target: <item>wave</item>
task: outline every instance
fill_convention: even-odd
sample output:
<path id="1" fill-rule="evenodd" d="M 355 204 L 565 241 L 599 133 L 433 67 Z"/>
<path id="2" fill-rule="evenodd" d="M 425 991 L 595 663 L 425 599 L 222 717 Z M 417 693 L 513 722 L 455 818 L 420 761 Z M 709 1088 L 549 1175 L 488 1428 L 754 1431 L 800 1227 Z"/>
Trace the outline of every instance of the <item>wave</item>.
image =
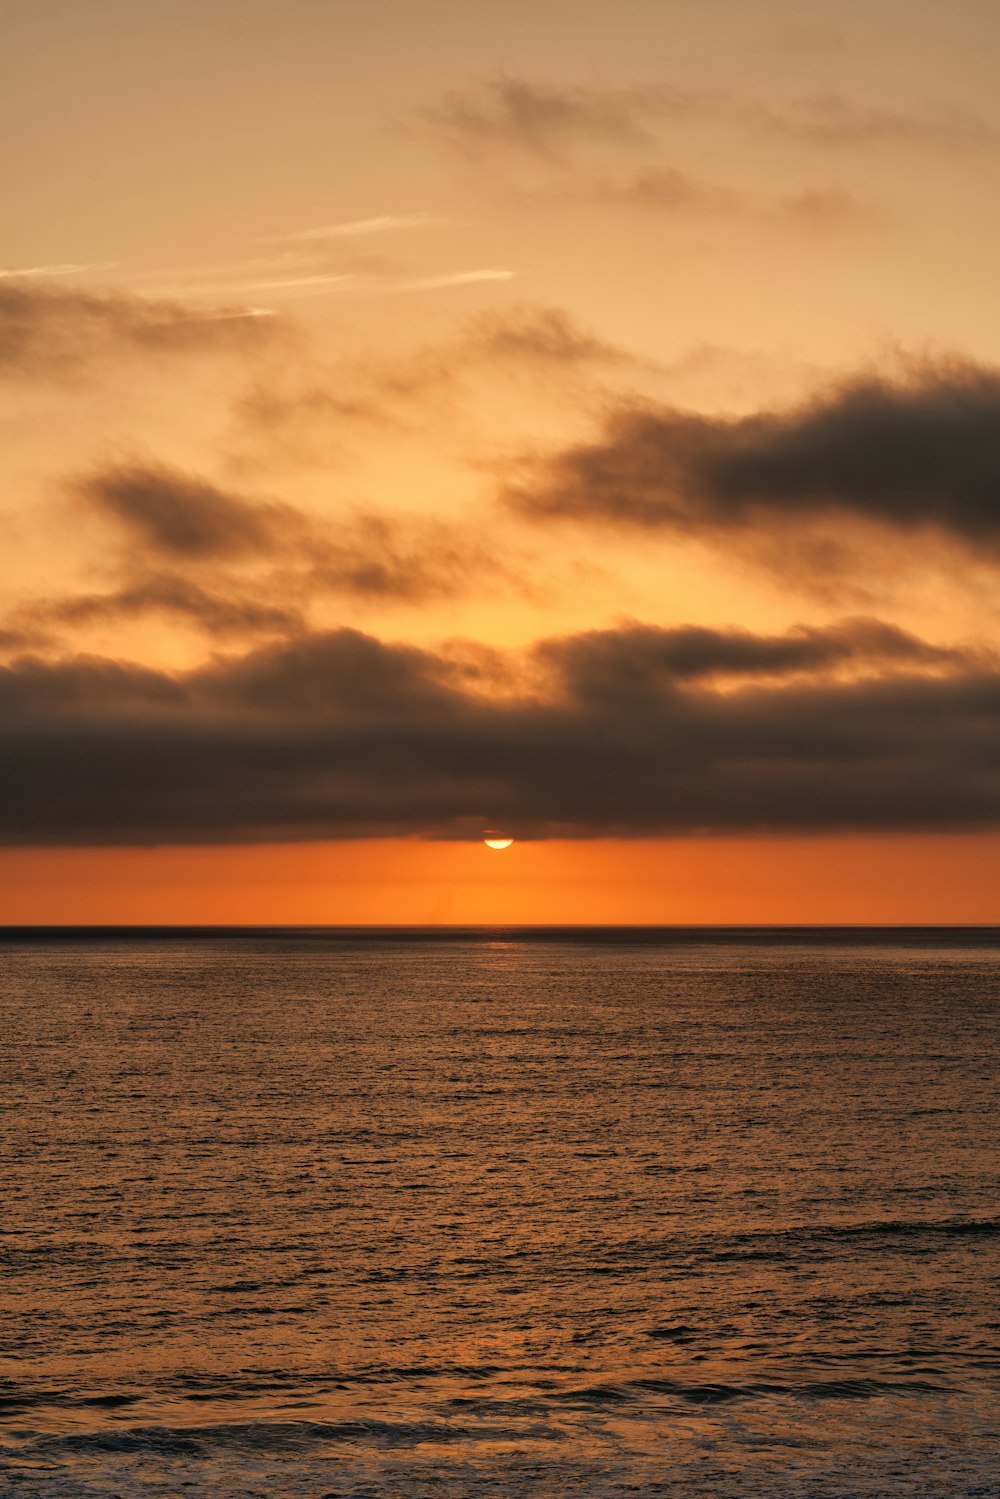
<path id="1" fill-rule="evenodd" d="M 255 1420 L 175 1425 L 151 1423 L 42 1435 L 8 1449 L 8 1454 L 56 1460 L 134 1455 L 202 1459 L 227 1451 L 286 1452 L 331 1446 L 377 1449 L 412 1448 L 420 1445 L 562 1439 L 564 1419 L 576 1411 L 642 1418 L 647 1412 L 661 1412 L 664 1399 L 681 1409 L 704 1408 L 740 1402 L 854 1402 L 882 1398 L 904 1399 L 952 1393 L 952 1387 L 924 1379 L 854 1377 L 734 1382 L 693 1381 L 653 1376 L 543 1390 L 505 1397 L 493 1390 L 453 1397 L 413 1418 L 392 1420 L 359 1416 L 338 1420 Z M 132 1402 L 129 1396 L 99 1395 L 72 1402 L 78 1406 L 116 1408 Z M 369 1371 L 368 1378 L 432 1378 L 435 1371 L 405 1369 Z"/>
<path id="2" fill-rule="evenodd" d="M 845 1237 L 890 1235 L 900 1237 L 919 1235 L 955 1236 L 960 1237 L 975 1235 L 992 1236 L 1000 1234 L 1000 1218 L 971 1219 L 959 1218 L 916 1220 L 895 1220 L 877 1221 L 846 1225 L 825 1225 L 805 1230 L 808 1236 L 836 1239 Z"/>
<path id="3" fill-rule="evenodd" d="M 597 1385 L 536 1398 L 542 1403 L 548 1400 L 561 1404 L 618 1406 L 639 1403 L 650 1394 L 673 1397 L 688 1405 L 703 1406 L 758 1399 L 827 1400 L 861 1400 L 889 1396 L 944 1394 L 950 1387 L 916 1379 L 841 1378 L 828 1380 L 725 1382 L 694 1382 L 656 1377 L 643 1377 L 617 1385 Z"/>
<path id="4" fill-rule="evenodd" d="M 1000 1218 L 952 1218 L 913 1220 L 875 1220 L 847 1223 L 794 1224 L 781 1229 L 763 1229 L 712 1239 L 696 1234 L 681 1233 L 655 1242 L 645 1238 L 618 1241 L 609 1255 L 586 1266 L 588 1273 L 627 1273 L 636 1258 L 647 1259 L 653 1256 L 683 1256 L 693 1269 L 698 1261 L 711 1265 L 734 1262 L 807 1260 L 835 1254 L 843 1249 L 883 1251 L 894 1245 L 902 1253 L 922 1253 L 939 1246 L 941 1242 L 1000 1238 Z"/>
<path id="5" fill-rule="evenodd" d="M 351 1445 L 364 1448 L 410 1448 L 425 1444 L 510 1441 L 523 1440 L 525 1436 L 560 1438 L 560 1432 L 543 1426 L 498 1428 L 495 1424 L 479 1425 L 436 1419 L 394 1421 L 371 1418 L 358 1418 L 340 1421 L 253 1421 L 181 1426 L 153 1425 L 48 1435 L 35 1439 L 20 1451 L 51 1459 L 129 1455 L 201 1459 L 232 1451 L 292 1452 L 329 1445 Z"/>

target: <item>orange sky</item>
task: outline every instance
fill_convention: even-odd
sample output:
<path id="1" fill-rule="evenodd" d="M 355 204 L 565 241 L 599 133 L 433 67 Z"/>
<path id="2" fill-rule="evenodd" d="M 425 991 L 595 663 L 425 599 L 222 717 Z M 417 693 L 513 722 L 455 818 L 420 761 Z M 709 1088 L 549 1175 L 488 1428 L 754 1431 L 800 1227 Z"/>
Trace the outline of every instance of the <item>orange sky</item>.
<path id="1" fill-rule="evenodd" d="M 13 924 L 438 924 L 488 923 L 733 924 L 994 924 L 1000 921 L 997 877 L 1000 839 L 996 834 L 883 837 L 841 836 L 819 839 L 682 838 L 671 840 L 545 841 L 519 844 L 499 854 L 476 844 L 389 840 L 202 849 L 20 850 L 0 854 L 0 895 L 5 923 Z"/>
<path id="2" fill-rule="evenodd" d="M 163 5 L 56 3 L 7 7 L 10 211 L 0 278 L 1 771 L 10 800 L 0 831 L 0 922 L 994 921 L 1000 809 L 992 699 L 1000 640 L 997 605 L 1000 315 L 996 310 L 999 13 L 975 0 L 858 0 L 821 16 L 790 0 L 624 0 L 618 5 L 437 0 L 231 0 Z M 497 856 L 480 848 L 477 819 L 539 836 Z M 357 634 L 379 644 L 358 666 Z"/>

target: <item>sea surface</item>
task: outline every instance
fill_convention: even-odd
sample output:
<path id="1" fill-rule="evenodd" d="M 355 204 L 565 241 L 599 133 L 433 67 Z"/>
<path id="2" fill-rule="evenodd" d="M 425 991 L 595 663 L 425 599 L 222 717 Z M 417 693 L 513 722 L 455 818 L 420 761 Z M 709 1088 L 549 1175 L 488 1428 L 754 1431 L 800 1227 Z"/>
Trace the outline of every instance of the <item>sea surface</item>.
<path id="1" fill-rule="evenodd" d="M 252 1496 L 317 1499 L 675 1496 L 689 1499 L 1000 1495 L 1000 935 L 998 931 L 479 930 L 0 933 L 0 1494 L 19 1499 L 151 1499 Z"/>

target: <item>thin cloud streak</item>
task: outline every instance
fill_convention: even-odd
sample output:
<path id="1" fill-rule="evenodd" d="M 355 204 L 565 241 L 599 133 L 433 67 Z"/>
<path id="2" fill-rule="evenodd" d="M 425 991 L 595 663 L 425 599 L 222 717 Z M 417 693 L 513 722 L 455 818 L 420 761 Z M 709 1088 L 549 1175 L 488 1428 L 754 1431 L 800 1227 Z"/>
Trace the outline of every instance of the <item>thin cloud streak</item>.
<path id="1" fill-rule="evenodd" d="M 51 264 L 14 268 L 0 268 L 0 280 L 11 280 L 47 278 L 58 278 L 66 276 L 83 274 L 114 269 L 114 263 L 69 263 Z"/>
<path id="2" fill-rule="evenodd" d="M 443 221 L 424 212 L 410 215 L 398 216 L 385 215 L 291 232 L 273 238 L 272 243 L 310 243 L 342 238 L 350 238 L 390 232 L 397 232 L 439 224 Z"/>
<path id="3" fill-rule="evenodd" d="M 484 267 L 461 271 L 398 279 L 381 276 L 366 276 L 356 273 L 313 273 L 276 279 L 247 280 L 230 283 L 223 288 L 216 284 L 175 288 L 191 296 L 210 292 L 218 296 L 223 289 L 233 295 L 278 294 L 279 301 L 296 300 L 331 295 L 364 298 L 508 281 L 516 276 L 516 271 L 505 268 Z M 270 309 L 246 309 L 246 315 L 260 315 Z M 170 288 L 160 288 L 161 295 L 167 294 Z"/>
<path id="4" fill-rule="evenodd" d="M 429 290 L 493 282 L 505 282 L 514 278 L 516 274 L 513 270 L 502 268 L 484 268 L 473 270 L 421 277 L 401 282 L 387 289 L 395 291 Z"/>

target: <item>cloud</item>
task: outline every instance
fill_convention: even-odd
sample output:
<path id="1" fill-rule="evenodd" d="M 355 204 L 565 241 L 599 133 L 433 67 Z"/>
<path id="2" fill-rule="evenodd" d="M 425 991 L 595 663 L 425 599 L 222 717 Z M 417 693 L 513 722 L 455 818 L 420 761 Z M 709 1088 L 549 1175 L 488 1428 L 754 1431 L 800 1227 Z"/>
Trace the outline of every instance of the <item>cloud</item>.
<path id="1" fill-rule="evenodd" d="M 328 271 L 300 271 L 291 266 L 291 274 L 246 277 L 246 270 L 238 267 L 220 271 L 218 281 L 223 284 L 235 271 L 241 279 L 230 280 L 225 288 L 230 295 L 262 297 L 283 302 L 297 299 L 333 295 L 362 298 L 401 294 L 507 281 L 513 279 L 517 273 L 509 268 L 481 267 L 416 276 L 399 274 L 397 268 L 379 257 L 367 256 L 351 260 L 351 269 Z M 211 283 L 193 284 L 188 290 L 192 295 L 209 291 L 219 294 L 224 286 Z M 266 315 L 271 309 L 260 308 L 257 315 Z"/>
<path id="2" fill-rule="evenodd" d="M 422 116 L 436 137 L 463 155 L 477 160 L 487 155 L 542 169 L 528 180 L 528 191 L 547 197 L 560 192 L 572 201 L 661 214 L 726 216 L 817 231 L 872 223 L 877 217 L 873 209 L 840 186 L 807 186 L 783 193 L 756 191 L 741 178 L 738 186 L 712 180 L 663 159 L 665 132 L 669 130 L 671 159 L 678 153 L 678 127 L 717 126 L 721 122 L 743 137 L 748 129 L 796 136 L 818 144 L 905 138 L 925 139 L 916 119 L 871 110 L 834 95 L 798 101 L 781 111 L 735 94 L 690 92 L 663 85 L 644 87 L 558 86 L 507 76 L 488 80 L 471 90 L 451 93 Z M 957 140 L 959 116 L 941 112 Z M 636 171 L 637 156 L 646 162 Z"/>
<path id="3" fill-rule="evenodd" d="M 0 628 L 0 652 L 56 645 L 66 632 L 154 615 L 171 618 L 214 636 L 302 635 L 311 610 L 336 601 L 411 606 L 495 588 L 526 588 L 512 564 L 499 559 L 475 529 L 430 517 L 384 514 L 355 510 L 337 516 L 311 515 L 285 502 L 256 500 L 162 465 L 132 463 L 90 473 L 69 485 L 73 499 L 117 537 L 118 548 L 105 549 L 101 568 L 116 580 L 112 588 L 34 599 L 11 608 Z"/>
<path id="4" fill-rule="evenodd" d="M 700 178 L 666 165 L 646 169 L 633 176 L 584 182 L 576 194 L 586 200 L 615 207 L 637 209 L 653 213 L 674 215 L 695 214 L 739 217 L 745 220 L 825 231 L 874 223 L 878 216 L 872 207 L 840 188 L 811 189 L 775 196 L 746 192 Z"/>
<path id="5" fill-rule="evenodd" d="M 38 626 L 21 628 L 8 624 L 0 628 L 0 654 L 16 654 L 35 649 L 48 643 L 49 637 L 47 632 Z"/>
<path id="6" fill-rule="evenodd" d="M 664 407 L 622 407 L 610 417 L 601 438 L 527 463 L 520 480 L 507 487 L 507 499 L 520 513 L 538 518 L 570 518 L 641 530 L 668 530 L 712 537 L 721 542 L 742 532 L 836 525 L 845 519 L 878 524 L 899 534 L 947 537 L 996 558 L 1000 553 L 1000 369 L 954 363 L 921 367 L 900 380 L 863 376 L 799 407 L 730 420 Z"/>
<path id="7" fill-rule="evenodd" d="M 360 512 L 319 534 L 309 550 L 308 563 L 296 576 L 295 584 L 307 597 L 328 596 L 402 604 L 417 604 L 498 588 L 521 590 L 525 588 L 489 542 L 482 541 L 480 529 L 418 516 L 392 516 Z"/>
<path id="8" fill-rule="evenodd" d="M 505 268 L 486 267 L 410 278 L 386 285 L 385 291 L 403 292 L 439 289 L 495 282 L 505 282 L 513 279 L 516 273 L 512 270 Z"/>
<path id="9" fill-rule="evenodd" d="M 509 280 L 516 274 L 512 269 L 492 266 L 420 270 L 407 260 L 386 255 L 358 244 L 379 235 L 441 225 L 444 221 L 423 213 L 406 216 L 382 216 L 314 227 L 274 236 L 263 242 L 266 253 L 247 255 L 228 263 L 192 268 L 160 278 L 156 290 L 159 297 L 177 296 L 188 300 L 201 297 L 279 301 L 330 296 L 361 298 L 426 291 Z M 255 308 L 259 315 L 269 308 Z"/>
<path id="10" fill-rule="evenodd" d="M 275 242 L 288 244 L 317 243 L 344 238 L 366 237 L 370 235 L 427 227 L 441 222 L 426 213 L 405 215 L 383 215 L 357 220 L 343 222 L 291 232 L 275 238 Z"/>
<path id="11" fill-rule="evenodd" d="M 193 307 L 176 301 L 61 288 L 44 283 L 0 282 L 0 376 L 64 380 L 77 377 L 83 369 L 107 358 L 130 354 L 148 356 L 177 356 L 199 353 L 245 353 L 259 349 L 276 335 L 276 321 L 258 309 L 242 306 Z"/>
<path id="12" fill-rule="evenodd" d="M 125 558 L 126 571 L 141 574 L 123 593 L 104 596 L 107 610 L 152 607 L 161 599 L 177 612 L 198 612 L 181 601 L 184 580 L 143 577 L 150 562 L 163 561 L 217 574 L 219 564 L 268 563 L 265 573 L 255 572 L 256 587 L 306 601 L 320 594 L 412 602 L 464 592 L 481 570 L 505 577 L 489 548 L 474 540 L 464 527 L 431 518 L 355 511 L 336 516 L 310 515 L 288 503 L 252 499 L 164 466 L 133 464 L 96 472 L 74 482 L 72 491 L 101 518 L 123 533 L 131 547 Z"/>
<path id="13" fill-rule="evenodd" d="M 972 657 L 968 650 L 934 646 L 891 624 L 872 618 L 850 618 L 829 626 L 798 626 L 781 635 L 763 635 L 736 628 L 724 630 L 693 626 L 668 629 L 638 625 L 591 632 L 540 644 L 539 657 L 554 664 L 557 674 L 584 694 L 631 695 L 637 679 L 644 684 L 718 682 L 838 673 L 872 673 L 896 666 L 933 670 L 968 665 Z"/>
<path id="14" fill-rule="evenodd" d="M 311 608 L 324 603 L 345 602 L 414 606 L 462 595 L 472 588 L 479 592 L 509 577 L 488 551 L 432 523 L 409 528 L 401 521 L 361 514 L 344 526 L 338 543 L 321 539 L 280 566 L 249 575 L 211 569 L 196 578 L 179 573 L 123 569 L 127 580 L 117 588 L 33 600 L 12 610 L 0 632 L 0 653 L 55 647 L 68 631 L 126 622 L 150 615 L 169 618 L 215 638 L 251 636 L 292 637 L 306 633 Z"/>
<path id="15" fill-rule="evenodd" d="M 476 156 L 502 147 L 555 160 L 581 144 L 607 143 L 630 146 L 650 144 L 653 140 L 641 117 L 644 94 L 634 90 L 553 85 L 510 76 L 490 78 L 474 89 L 449 91 L 439 102 L 423 111 L 422 120 L 435 134 L 463 153 Z"/>
<path id="16" fill-rule="evenodd" d="M 51 278 L 90 273 L 96 271 L 105 271 L 112 268 L 111 263 L 77 263 L 67 262 L 62 263 L 10 268 L 0 268 L 0 280 L 20 280 L 40 278 Z"/>
<path id="17" fill-rule="evenodd" d="M 298 463 L 327 463 L 344 441 L 346 431 L 364 424 L 388 431 L 415 431 L 439 417 L 442 396 L 450 402 L 447 419 L 453 425 L 459 401 L 466 410 L 474 403 L 476 382 L 518 381 L 535 378 L 547 398 L 571 398 L 579 410 L 582 375 L 591 381 L 596 374 L 660 370 L 658 365 L 583 328 L 559 308 L 518 303 L 503 310 L 481 312 L 463 320 L 455 335 L 384 363 L 369 360 L 335 372 L 304 367 L 304 379 L 298 367 L 270 370 L 247 388 L 234 409 L 243 437 L 259 449 L 281 451 Z"/>
<path id="18" fill-rule="evenodd" d="M 879 213 L 871 204 L 840 188 L 809 189 L 781 196 L 765 207 L 777 219 L 809 229 L 824 230 L 845 226 L 873 225 L 878 219 Z"/>
<path id="19" fill-rule="evenodd" d="M 961 152 L 997 145 L 998 130 L 983 118 L 949 101 L 928 101 L 907 110 L 876 106 L 830 91 L 797 98 L 781 109 L 750 100 L 734 107 L 751 123 L 759 123 L 763 128 L 825 146 L 865 148 L 884 144 L 907 145 Z"/>
<path id="20" fill-rule="evenodd" d="M 607 342 L 579 327 L 562 309 L 524 305 L 503 312 L 486 314 L 470 322 L 463 343 L 463 349 L 454 351 L 458 356 L 473 360 L 502 360 L 527 365 L 538 365 L 548 368 L 598 366 L 640 365 L 646 362 L 622 348 Z"/>
<path id="21" fill-rule="evenodd" d="M 634 626 L 547 642 L 521 662 L 521 688 L 495 697 L 471 680 L 460 655 L 389 644 L 349 629 L 307 636 L 173 675 L 94 657 L 47 663 L 27 657 L 0 669 L 0 774 L 8 793 L 0 810 L 0 839 L 9 844 L 207 842 L 411 833 L 429 836 L 479 836 L 486 825 L 501 825 L 520 836 L 646 835 L 697 830 L 968 829 L 1000 826 L 1000 671 L 994 663 L 955 651 L 947 662 L 936 649 L 870 622 L 794 633 L 786 640 L 728 632 L 660 631 Z M 738 678 L 723 691 L 704 678 L 721 668 Z M 845 664 L 865 671 L 844 679 L 828 668 Z"/>
<path id="22" fill-rule="evenodd" d="M 249 280 L 242 289 L 248 292 L 291 292 L 309 296 L 346 290 L 355 286 L 358 278 L 354 274 L 335 272 L 319 272 Z"/>
<path id="23" fill-rule="evenodd" d="M 746 195 L 669 166 L 650 167 L 632 177 L 614 181 L 606 181 L 589 184 L 584 190 L 586 196 L 614 205 L 641 208 L 658 212 L 679 213 L 702 210 L 726 213 L 745 210 L 747 200 Z"/>
<path id="24" fill-rule="evenodd" d="M 109 592 L 72 595 L 57 599 L 37 601 L 23 611 L 36 625 L 46 625 L 50 631 L 68 627 L 72 629 L 131 620 L 148 615 L 166 616 L 194 626 L 213 635 L 293 635 L 305 630 L 305 618 L 300 609 L 268 599 L 264 590 L 258 598 L 235 585 L 229 593 L 209 589 L 191 579 L 171 573 L 146 576 Z"/>
<path id="25" fill-rule="evenodd" d="M 118 526 L 147 553 L 182 560 L 228 559 L 268 556 L 303 543 L 306 528 L 300 512 L 282 503 L 253 501 L 166 467 L 132 463 L 95 473 L 76 482 L 76 493 L 94 510 Z"/>
<path id="26" fill-rule="evenodd" d="M 502 74 L 464 90 L 453 90 L 421 114 L 422 122 L 445 144 L 471 158 L 503 151 L 558 163 L 584 149 L 647 150 L 657 145 L 665 128 L 726 125 L 735 131 L 782 135 L 825 149 L 867 148 L 889 145 L 962 152 L 996 146 L 999 132 L 990 122 L 948 100 L 926 100 L 910 107 L 888 108 L 831 91 L 797 96 L 778 104 L 731 90 L 688 90 L 665 84 L 625 86 L 553 83 Z"/>

